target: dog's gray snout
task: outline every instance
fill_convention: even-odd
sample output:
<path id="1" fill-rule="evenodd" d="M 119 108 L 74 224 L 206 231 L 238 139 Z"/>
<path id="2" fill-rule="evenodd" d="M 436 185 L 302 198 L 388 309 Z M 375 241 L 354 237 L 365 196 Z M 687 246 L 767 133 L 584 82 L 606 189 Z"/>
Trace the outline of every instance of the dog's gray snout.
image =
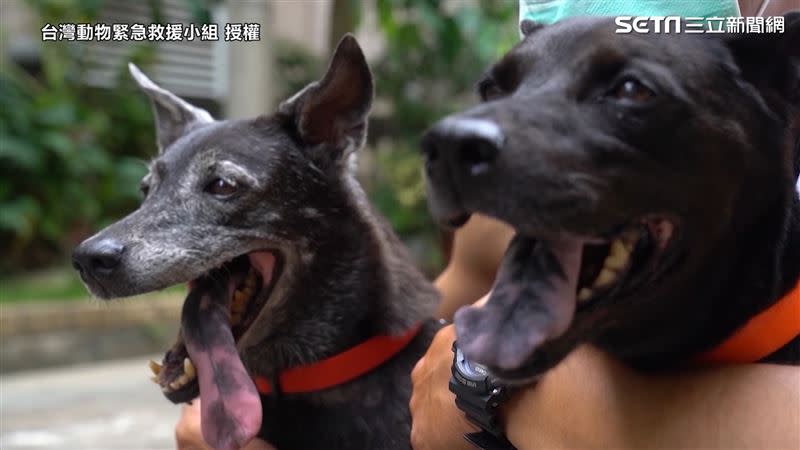
<path id="1" fill-rule="evenodd" d="M 89 240 L 84 242 L 73 252 L 72 261 L 75 269 L 84 274 L 107 276 L 111 274 L 120 264 L 125 247 L 117 241 L 112 239 L 103 239 L 98 241 Z"/>
<path id="2" fill-rule="evenodd" d="M 422 149 L 426 159 L 426 167 L 429 172 L 434 172 L 439 164 L 453 164 L 467 169 L 471 175 L 479 175 L 488 171 L 501 149 L 505 139 L 501 129 L 494 122 L 484 119 L 462 118 L 447 118 L 435 125 L 424 137 L 422 143 Z"/>

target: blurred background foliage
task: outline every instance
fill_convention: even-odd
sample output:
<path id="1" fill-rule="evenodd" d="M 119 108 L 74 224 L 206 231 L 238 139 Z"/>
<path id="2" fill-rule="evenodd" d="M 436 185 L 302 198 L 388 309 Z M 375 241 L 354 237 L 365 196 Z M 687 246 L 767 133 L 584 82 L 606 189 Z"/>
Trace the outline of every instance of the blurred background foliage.
<path id="1" fill-rule="evenodd" d="M 31 270 L 64 265 L 73 246 L 88 234 L 134 209 L 139 201 L 138 185 L 154 149 L 154 131 L 149 103 L 132 85 L 124 65 L 118 68 L 117 89 L 93 89 L 82 82 L 81 46 L 50 42 L 42 46 L 41 69 L 34 75 L 22 67 L 4 62 L 0 70 L 0 268 L 3 279 Z M 440 268 L 439 235 L 426 209 L 417 144 L 422 131 L 441 116 L 476 100 L 471 87 L 483 70 L 517 40 L 516 1 L 376 0 L 379 31 L 386 44 L 379 59 L 371 62 L 375 73 L 379 109 L 371 121 L 368 151 L 375 155 L 364 181 L 374 202 L 405 240 L 425 253 L 421 264 L 432 273 Z M 278 42 L 273 48 L 282 97 L 288 96 L 319 75 L 326 62 L 297 47 Z M 93 22 L 104 0 L 36 0 L 31 2 L 42 23 Z M 333 12 L 332 44 L 363 20 L 363 3 L 359 0 L 336 0 Z M 133 48 L 129 59 L 145 68 L 155 59 L 154 44 L 144 42 Z M 211 22 L 211 6 L 208 1 L 186 0 L 198 23 Z M 158 0 L 148 0 L 155 23 L 160 16 Z"/>
<path id="2" fill-rule="evenodd" d="M 472 86 L 491 62 L 509 49 L 518 38 L 516 23 L 517 1 L 465 1 L 443 2 L 432 0 L 377 0 L 379 27 L 386 41 L 384 56 L 373 65 L 378 98 L 388 104 L 389 112 L 383 120 L 375 119 L 371 124 L 371 139 L 377 152 L 376 182 L 371 190 L 373 200 L 402 236 L 419 236 L 426 248 L 435 248 L 421 264 L 428 269 L 439 270 L 442 258 L 440 247 L 429 245 L 435 232 L 427 210 L 418 146 L 420 135 L 427 127 L 446 114 L 476 101 Z"/>

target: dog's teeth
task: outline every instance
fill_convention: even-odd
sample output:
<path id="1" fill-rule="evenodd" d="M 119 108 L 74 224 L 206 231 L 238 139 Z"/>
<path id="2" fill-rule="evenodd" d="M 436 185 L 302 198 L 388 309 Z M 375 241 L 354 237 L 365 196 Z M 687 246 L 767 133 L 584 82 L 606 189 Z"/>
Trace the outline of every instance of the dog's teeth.
<path id="1" fill-rule="evenodd" d="M 176 381 L 180 387 L 182 387 L 186 385 L 189 381 L 192 378 L 187 375 L 185 373 L 181 375 Z"/>
<path id="2" fill-rule="evenodd" d="M 236 290 L 234 293 L 234 300 L 233 304 L 234 306 L 238 304 L 243 304 L 247 299 L 248 298 L 246 292 L 243 290 Z"/>
<path id="3" fill-rule="evenodd" d="M 254 289 L 256 284 L 256 274 L 255 270 L 251 270 L 248 274 L 245 280 L 245 285 L 247 288 Z"/>
<path id="4" fill-rule="evenodd" d="M 624 268 L 627 265 L 630 254 L 629 252 L 621 240 L 617 239 L 612 242 L 610 252 L 604 263 L 604 267 L 615 270 L 619 270 Z"/>
<path id="5" fill-rule="evenodd" d="M 593 292 L 590 288 L 582 288 L 579 292 L 577 297 L 579 301 L 585 301 L 592 297 Z"/>
<path id="6" fill-rule="evenodd" d="M 189 358 L 188 357 L 184 359 L 183 364 L 184 373 L 190 378 L 194 378 L 196 374 L 195 368 L 194 368 L 193 364 Z"/>
<path id="7" fill-rule="evenodd" d="M 605 268 L 603 268 L 597 278 L 594 282 L 593 287 L 599 287 L 606 286 L 610 284 L 615 281 L 617 277 L 617 273 L 612 270 Z"/>
<path id="8" fill-rule="evenodd" d="M 620 270 L 624 268 L 627 264 L 628 261 L 627 254 L 615 255 L 609 255 L 604 262 L 603 267 L 613 270 Z"/>
<path id="9" fill-rule="evenodd" d="M 635 230 L 630 230 L 622 233 L 621 240 L 623 245 L 625 249 L 628 253 L 632 252 L 638 239 L 638 234 Z"/>
<path id="10" fill-rule="evenodd" d="M 246 303 L 246 298 L 244 294 L 238 295 L 241 293 L 237 292 L 234 296 L 234 300 L 231 305 L 231 311 L 234 313 L 241 313 L 245 309 Z"/>
<path id="11" fill-rule="evenodd" d="M 152 360 L 148 361 L 148 365 L 150 369 L 154 375 L 159 375 L 160 372 L 162 367 L 160 364 Z"/>

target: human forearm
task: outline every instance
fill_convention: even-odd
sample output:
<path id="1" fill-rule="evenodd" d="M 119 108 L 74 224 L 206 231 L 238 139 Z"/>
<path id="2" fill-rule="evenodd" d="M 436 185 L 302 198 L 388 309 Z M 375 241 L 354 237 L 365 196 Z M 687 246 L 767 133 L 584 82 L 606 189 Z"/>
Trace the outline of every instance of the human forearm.
<path id="1" fill-rule="evenodd" d="M 433 282 L 442 295 L 441 301 L 437 310 L 436 317 L 452 320 L 456 310 L 463 306 L 472 304 L 478 298 L 489 290 L 491 286 L 491 279 L 487 279 L 473 276 L 465 270 L 451 265 Z"/>
<path id="2" fill-rule="evenodd" d="M 507 225 L 493 219 L 476 214 L 461 228 L 455 233 L 450 261 L 447 267 L 436 280 L 435 284 L 442 294 L 442 299 L 436 316 L 451 320 L 456 310 L 463 306 L 470 305 L 490 290 L 498 267 L 514 231 Z"/>
<path id="3" fill-rule="evenodd" d="M 689 372 L 670 376 L 659 376 L 645 382 L 642 396 L 648 396 L 653 403 L 664 405 L 663 409 L 649 408 L 640 416 L 648 421 L 643 426 L 658 430 L 654 437 L 638 435 L 639 448 L 651 441 L 650 447 L 682 446 L 726 448 L 781 449 L 800 449 L 800 368 L 792 366 L 764 365 L 744 365 Z M 631 399 L 642 404 L 643 400 Z"/>
<path id="4" fill-rule="evenodd" d="M 654 376 L 639 374 L 623 366 L 596 349 L 584 347 L 577 350 L 544 377 L 536 387 L 522 391 L 510 402 L 504 412 L 508 435 L 520 450 L 539 448 L 632 448 L 800 448 L 800 368 L 767 365 L 747 365 Z"/>

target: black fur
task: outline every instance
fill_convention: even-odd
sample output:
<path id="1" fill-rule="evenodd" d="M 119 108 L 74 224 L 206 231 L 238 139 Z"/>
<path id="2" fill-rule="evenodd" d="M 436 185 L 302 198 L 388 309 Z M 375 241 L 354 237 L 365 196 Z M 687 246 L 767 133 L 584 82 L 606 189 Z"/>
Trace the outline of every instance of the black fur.
<path id="1" fill-rule="evenodd" d="M 340 42 L 325 76 L 282 104 L 275 113 L 251 119 L 218 122 L 155 85 L 134 68 L 133 75 L 153 101 L 157 116 L 161 150 L 143 184 L 146 197 L 139 209 L 81 244 L 75 252 L 75 264 L 90 290 L 103 298 L 133 295 L 194 279 L 183 317 L 187 338 L 200 342 L 226 335 L 225 330 L 206 330 L 213 336 L 197 336 L 201 314 L 225 314 L 225 299 L 228 276 L 241 256 L 266 249 L 279 255 L 272 288 L 258 294 L 265 303 L 252 325 L 235 344 L 248 373 L 272 379 L 285 369 L 326 359 L 376 335 L 403 333 L 416 324 L 426 322 L 419 334 L 400 354 L 367 375 L 344 385 L 315 393 L 272 395 L 262 398 L 263 419 L 260 436 L 281 449 L 409 449 L 410 419 L 408 404 L 411 393 L 410 372 L 427 347 L 437 326 L 429 320 L 439 299 L 436 289 L 414 266 L 406 250 L 389 225 L 368 202 L 353 173 L 354 156 L 364 142 L 373 89 L 370 71 L 356 40 L 349 35 Z M 180 364 L 187 353 L 181 337 L 165 358 L 165 367 Z M 174 402 L 186 401 L 198 392 L 195 384 L 166 396 Z M 234 188 L 231 193 L 219 194 L 213 189 L 221 180 Z M 226 316 L 213 322 L 225 326 Z M 235 429 L 231 423 L 221 429 Z"/>
<path id="2" fill-rule="evenodd" d="M 785 32 L 766 35 L 616 34 L 610 18 L 576 18 L 545 27 L 524 25 L 525 38 L 490 69 L 478 86 L 483 104 L 451 116 L 434 126 L 423 139 L 432 212 L 442 223 L 458 225 L 476 211 L 510 223 L 520 234 L 550 240 L 562 236 L 606 237 L 633 221 L 657 215 L 675 223 L 675 234 L 657 258 L 641 256 L 615 291 L 579 308 L 567 332 L 551 334 L 517 370 L 494 372 L 511 381 L 531 380 L 557 363 L 581 342 L 592 342 L 633 366 L 646 369 L 672 368 L 711 348 L 795 286 L 800 275 L 800 202 L 796 188 L 800 146 L 800 13 L 791 13 L 785 17 Z M 794 364 L 800 362 L 800 342 L 796 339 L 766 360 Z M 471 150 L 476 138 L 483 145 L 497 145 L 493 152 Z M 464 141 L 465 127 L 481 131 L 470 141 Z M 542 330 L 510 330 L 506 333 L 536 333 Z"/>

